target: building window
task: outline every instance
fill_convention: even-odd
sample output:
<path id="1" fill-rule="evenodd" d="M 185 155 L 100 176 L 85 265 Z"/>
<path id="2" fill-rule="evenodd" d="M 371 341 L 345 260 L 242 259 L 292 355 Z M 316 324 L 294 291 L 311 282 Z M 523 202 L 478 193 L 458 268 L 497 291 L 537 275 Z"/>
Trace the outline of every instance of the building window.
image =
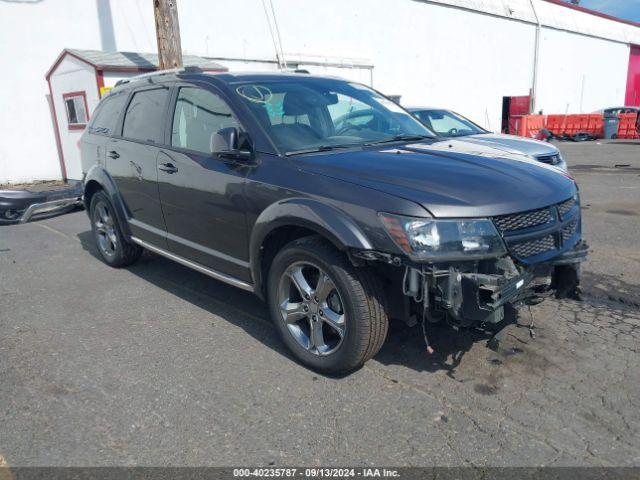
<path id="1" fill-rule="evenodd" d="M 67 116 L 69 130 L 84 129 L 88 120 L 88 112 L 85 91 L 73 92 L 63 94 L 63 99 Z"/>

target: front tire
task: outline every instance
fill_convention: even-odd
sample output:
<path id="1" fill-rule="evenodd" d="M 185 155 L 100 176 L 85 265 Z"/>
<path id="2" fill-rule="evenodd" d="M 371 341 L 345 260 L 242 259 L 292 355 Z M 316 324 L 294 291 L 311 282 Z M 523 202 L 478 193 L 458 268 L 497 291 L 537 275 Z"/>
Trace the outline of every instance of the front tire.
<path id="1" fill-rule="evenodd" d="M 113 267 L 123 267 L 134 263 L 140 256 L 142 252 L 142 248 L 135 244 L 128 242 L 122 233 L 120 225 L 114 209 L 108 197 L 101 190 L 93 195 L 90 205 L 90 216 L 93 234 L 96 246 L 104 262 Z"/>
<path id="2" fill-rule="evenodd" d="M 294 241 L 285 246 L 274 258 L 268 276 L 267 294 L 271 316 L 283 341 L 302 363 L 316 370 L 328 373 L 343 372 L 358 368 L 377 353 L 385 340 L 388 328 L 383 289 L 379 279 L 370 269 L 353 267 L 346 257 L 321 237 L 313 236 Z"/>

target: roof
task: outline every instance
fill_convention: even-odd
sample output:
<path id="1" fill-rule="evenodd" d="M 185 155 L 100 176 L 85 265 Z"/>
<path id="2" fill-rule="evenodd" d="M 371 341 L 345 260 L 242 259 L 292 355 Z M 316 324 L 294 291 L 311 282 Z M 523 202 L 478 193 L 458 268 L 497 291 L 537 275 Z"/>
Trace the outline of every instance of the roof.
<path id="1" fill-rule="evenodd" d="M 153 71 L 158 69 L 158 55 L 153 53 L 123 52 L 108 52 L 97 50 L 69 49 L 64 49 L 46 74 L 47 78 L 51 75 L 61 61 L 66 55 L 70 55 L 90 65 L 99 70 L 110 71 L 133 72 L 146 72 Z M 226 67 L 212 60 L 203 57 L 192 55 L 183 55 L 183 62 L 184 66 L 196 66 L 206 71 L 227 71 Z"/>
<path id="2" fill-rule="evenodd" d="M 640 44 L 640 24 L 608 15 L 597 11 L 574 5 L 564 0 L 415 0 L 424 3 L 444 5 L 473 12 L 478 12 L 498 17 L 534 24 L 539 20 L 543 27 L 629 44 Z"/>
<path id="3" fill-rule="evenodd" d="M 311 81 L 320 79 L 327 80 L 344 80 L 343 78 L 331 75 L 315 74 L 291 71 L 230 71 L 232 72 L 216 73 L 215 76 L 229 83 L 240 82 L 262 81 L 273 82 L 278 82 L 290 80 L 307 80 Z"/>

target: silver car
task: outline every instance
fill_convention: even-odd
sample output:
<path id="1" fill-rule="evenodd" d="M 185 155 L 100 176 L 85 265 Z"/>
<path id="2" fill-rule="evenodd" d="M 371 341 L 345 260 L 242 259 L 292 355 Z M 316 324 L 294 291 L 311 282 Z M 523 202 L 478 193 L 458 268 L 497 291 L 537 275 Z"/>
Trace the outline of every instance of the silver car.
<path id="1" fill-rule="evenodd" d="M 559 150 L 552 144 L 533 139 L 512 135 L 492 133 L 477 125 L 468 119 L 450 110 L 437 108 L 417 107 L 406 108 L 426 126 L 437 135 L 444 138 L 454 137 L 458 140 L 484 145 L 488 145 L 511 153 L 519 152 L 546 164 L 552 165 L 567 172 L 567 166 Z"/>

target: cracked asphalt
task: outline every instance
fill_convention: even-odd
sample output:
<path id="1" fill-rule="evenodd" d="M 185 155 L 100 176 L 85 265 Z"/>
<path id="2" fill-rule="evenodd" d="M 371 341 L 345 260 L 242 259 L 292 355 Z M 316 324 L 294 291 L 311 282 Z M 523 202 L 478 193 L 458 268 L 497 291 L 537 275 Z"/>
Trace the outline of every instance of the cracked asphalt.
<path id="1" fill-rule="evenodd" d="M 527 328 L 512 327 L 498 353 L 486 348 L 486 339 L 477 333 L 434 326 L 431 335 L 436 354 L 427 356 L 419 330 L 395 323 L 381 352 L 362 369 L 345 377 L 324 377 L 295 363 L 275 334 L 265 307 L 257 298 L 149 253 L 131 268 L 115 270 L 97 260 L 84 211 L 23 225 L 0 227 L 0 462 L 12 466 L 103 466 L 110 465 L 181 466 L 313 465 L 478 466 L 640 466 L 640 216 L 640 146 L 638 142 L 559 144 L 582 191 L 585 235 L 593 250 L 584 268 L 583 300 L 551 300 L 532 308 L 538 335 L 532 340 Z M 529 312 L 523 311 L 519 322 L 529 323 Z"/>

